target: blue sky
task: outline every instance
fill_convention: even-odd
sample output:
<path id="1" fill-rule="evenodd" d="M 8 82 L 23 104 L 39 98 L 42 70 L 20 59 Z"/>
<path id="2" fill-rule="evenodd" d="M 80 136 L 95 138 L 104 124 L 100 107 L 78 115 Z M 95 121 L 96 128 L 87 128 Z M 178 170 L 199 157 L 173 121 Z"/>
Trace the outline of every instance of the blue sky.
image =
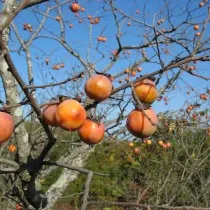
<path id="1" fill-rule="evenodd" d="M 110 11 L 110 7 L 106 4 L 99 0 L 83 0 L 79 2 L 81 6 L 85 8 L 85 12 L 80 12 L 78 18 L 69 9 L 69 3 L 61 7 L 63 20 L 66 28 L 65 32 L 66 40 L 72 48 L 78 52 L 85 61 L 87 61 L 88 48 L 91 38 L 91 46 L 89 58 L 89 62 L 95 63 L 98 71 L 102 70 L 109 64 L 112 51 L 118 47 L 117 41 L 115 37 L 117 32 L 115 23 Z M 40 37 L 32 43 L 30 48 L 33 59 L 33 66 L 35 81 L 36 84 L 44 84 L 56 81 L 64 80 L 68 77 L 84 70 L 83 66 L 58 43 L 53 40 Z M 159 26 L 156 24 L 157 29 L 170 29 L 170 24 L 167 20 L 167 10 L 165 4 L 166 1 L 160 0 L 145 0 L 137 1 L 117 0 L 115 6 L 136 20 L 142 21 L 145 18 L 146 23 L 151 25 L 159 19 L 165 18 L 165 22 Z M 164 95 L 169 98 L 169 103 L 167 106 L 162 102 L 155 102 L 153 106 L 157 112 L 169 109 L 174 109 L 181 108 L 186 100 L 196 102 L 199 97 L 199 93 L 205 92 L 205 89 L 210 88 L 210 83 L 203 80 L 184 73 L 182 78 L 186 83 L 195 88 L 197 92 L 191 92 L 190 96 L 185 93 L 191 88 L 181 80 L 177 81 L 175 90 L 170 90 Z M 120 21 L 122 36 L 121 40 L 123 45 L 136 45 L 143 44 L 146 40 L 143 36 L 146 32 L 145 27 L 118 14 L 117 17 L 123 19 Z M 26 41 L 31 35 L 31 33 L 23 30 L 23 23 L 30 23 L 33 27 L 35 31 L 39 25 L 37 20 L 41 21 L 44 16 L 34 11 L 45 11 L 45 3 L 37 8 L 24 10 L 14 21 L 22 38 Z M 119 61 L 108 72 L 114 75 L 133 64 L 137 60 L 141 58 L 141 51 L 129 50 L 132 55 L 125 55 L 121 53 Z M 194 24 L 203 21 L 207 14 L 207 6 L 202 8 L 198 8 L 199 1 L 193 1 L 189 8 L 195 9 L 191 16 L 196 18 L 189 21 L 190 23 L 185 32 L 189 38 L 193 38 L 195 34 L 193 27 Z M 186 3 L 189 1 L 178 0 L 170 2 L 170 6 L 173 16 L 171 20 L 176 27 L 187 15 L 183 13 L 186 9 Z M 60 94 L 71 95 L 71 90 L 72 86 L 68 84 L 66 90 L 57 88 L 45 90 L 38 90 L 39 100 L 41 102 L 45 101 L 55 94 Z M 54 11 L 50 12 L 49 17 L 44 25 L 45 29 L 49 30 L 59 36 L 60 24 L 53 19 L 59 14 L 57 8 Z M 27 83 L 27 69 L 23 51 L 20 55 L 13 52 L 12 55 L 19 72 Z M 160 46 L 160 49 L 164 48 L 170 51 L 169 55 L 161 54 L 166 63 L 173 59 L 176 54 L 182 52 L 181 56 L 186 54 L 181 48 L 174 44 L 169 46 Z M 143 71 L 136 76 L 152 72 L 160 68 L 160 64 L 150 63 L 142 63 Z M 206 76 L 210 76 L 208 63 L 202 63 L 198 63 L 196 72 Z M 94 17 L 101 16 L 100 24 L 90 26 L 87 16 L 89 14 Z M 10 48 L 16 51 L 20 47 L 13 32 L 11 34 Z M 65 63 L 65 68 L 58 71 L 52 70 L 52 66 L 58 63 Z M 101 34 L 107 37 L 107 42 L 98 44 L 97 37 Z M 157 88 L 162 87 L 167 80 L 167 76 L 171 77 L 170 71 L 161 81 Z M 146 51 L 149 57 L 155 54 L 151 46 Z M 178 37 L 181 37 L 181 33 L 186 29 L 186 25 L 180 26 Z M 39 35 L 52 36 L 46 30 L 42 30 Z M 208 38 L 210 30 L 208 26 L 204 38 Z M 50 58 L 50 62 L 47 67 L 43 59 Z M 3 97 L 2 86 L 0 86 L 0 97 Z M 75 25 L 72 29 L 68 28 L 69 24 Z M 78 23 L 79 18 L 83 20 L 83 23 Z M 114 82 L 115 87 L 119 86 L 118 82 Z M 140 10 L 140 14 L 136 14 L 136 9 Z M 127 26 L 127 22 L 131 22 L 131 26 Z M 83 91 L 83 83 L 81 83 L 81 91 Z M 100 52 L 104 53 L 104 58 L 102 57 Z M 152 60 L 157 62 L 157 57 Z M 174 69 L 175 73 L 179 69 Z M 127 89 L 127 94 L 131 91 Z M 48 4 L 53 6 L 53 3 Z M 172 37 L 176 35 L 171 34 Z"/>

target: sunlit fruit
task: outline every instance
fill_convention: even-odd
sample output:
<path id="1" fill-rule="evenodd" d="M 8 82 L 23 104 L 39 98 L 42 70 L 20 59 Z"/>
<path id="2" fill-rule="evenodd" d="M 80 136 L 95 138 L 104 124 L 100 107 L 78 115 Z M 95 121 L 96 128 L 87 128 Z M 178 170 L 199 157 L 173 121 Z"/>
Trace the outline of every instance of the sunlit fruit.
<path id="1" fill-rule="evenodd" d="M 130 70 L 128 68 L 123 71 L 126 73 L 126 74 L 130 72 Z"/>
<path id="2" fill-rule="evenodd" d="M 79 11 L 80 10 L 80 6 L 77 2 L 73 2 L 70 7 L 71 11 L 75 13 Z"/>
<path id="3" fill-rule="evenodd" d="M 145 79 L 145 80 L 138 82 L 134 85 L 135 91 L 137 95 L 137 96 L 141 102 L 147 103 L 151 104 L 152 103 L 156 100 L 157 96 L 157 90 L 154 82 L 148 79 Z"/>
<path id="4" fill-rule="evenodd" d="M 0 143 L 2 143 L 8 140 L 11 136 L 13 132 L 14 128 L 14 122 L 12 116 L 8 113 L 4 112 L 0 112 Z"/>
<path id="5" fill-rule="evenodd" d="M 64 62 L 63 64 L 62 62 L 60 65 L 60 68 L 64 68 L 65 66 Z"/>
<path id="6" fill-rule="evenodd" d="M 162 146 L 163 148 L 167 148 L 167 144 L 165 143 L 163 143 Z"/>
<path id="7" fill-rule="evenodd" d="M 159 140 L 158 143 L 161 147 L 162 146 L 164 142 L 161 140 Z"/>
<path id="8" fill-rule="evenodd" d="M 59 107 L 55 104 L 53 105 L 47 105 L 43 107 L 43 118 L 45 122 L 49 125 L 54 127 L 58 126 L 58 124 L 56 119 L 56 115 L 57 107 Z"/>
<path id="9" fill-rule="evenodd" d="M 97 40 L 100 42 L 106 42 L 107 40 L 107 38 L 103 36 L 98 36 Z"/>
<path id="10" fill-rule="evenodd" d="M 142 67 L 137 67 L 137 71 L 140 72 L 142 71 Z"/>
<path id="11" fill-rule="evenodd" d="M 56 16 L 55 20 L 59 22 L 61 19 L 61 17 L 60 16 Z"/>
<path id="12" fill-rule="evenodd" d="M 197 32 L 196 35 L 198 37 L 200 37 L 201 33 L 199 32 Z"/>
<path id="13" fill-rule="evenodd" d="M 189 69 L 191 71 L 195 70 L 194 69 L 194 66 L 190 66 Z"/>
<path id="14" fill-rule="evenodd" d="M 100 22 L 100 17 L 96 17 L 94 21 L 95 21 L 96 24 Z"/>
<path id="15" fill-rule="evenodd" d="M 186 108 L 189 110 L 193 110 L 194 108 L 194 106 L 192 105 L 190 105 Z"/>
<path id="16" fill-rule="evenodd" d="M 95 21 L 92 19 L 90 19 L 90 23 L 93 24 L 95 24 Z"/>
<path id="17" fill-rule="evenodd" d="M 199 29 L 199 25 L 194 25 L 194 30 L 198 30 Z"/>
<path id="18" fill-rule="evenodd" d="M 79 130 L 79 135 L 81 140 L 87 144 L 91 145 L 96 144 L 102 141 L 104 136 L 105 128 L 103 123 L 97 123 L 88 119 L 86 120 L 85 120 L 83 124 Z"/>
<path id="19" fill-rule="evenodd" d="M 151 145 L 152 143 L 153 142 L 149 139 L 147 139 L 146 142 L 147 145 Z"/>
<path id="20" fill-rule="evenodd" d="M 11 144 L 8 148 L 9 152 L 13 153 L 17 151 L 17 147 L 13 144 Z"/>
<path id="21" fill-rule="evenodd" d="M 137 137 L 148 137 L 152 135 L 157 129 L 157 125 L 158 121 L 157 117 L 152 108 L 145 110 L 144 111 L 147 116 L 147 117 L 146 117 L 142 111 L 138 110 L 134 110 L 128 115 L 126 123 L 127 128 L 130 133 Z M 148 117 L 151 121 L 150 122 L 147 118 Z"/>
<path id="22" fill-rule="evenodd" d="M 118 56 L 118 51 L 116 50 L 115 49 L 112 53 L 112 54 L 116 59 Z"/>
<path id="23" fill-rule="evenodd" d="M 199 5 L 199 7 L 203 7 L 205 4 L 202 2 L 200 2 Z"/>
<path id="24" fill-rule="evenodd" d="M 171 143 L 169 142 L 166 143 L 167 148 L 170 148 L 171 147 Z"/>
<path id="25" fill-rule="evenodd" d="M 84 108 L 78 101 L 70 99 L 66 100 L 65 100 L 60 104 L 58 105 L 56 113 L 56 119 L 57 121 L 59 126 L 64 129 L 67 130 L 73 131 L 79 129 L 82 125 L 84 122 L 86 118 L 86 112 Z"/>
<path id="26" fill-rule="evenodd" d="M 102 38 L 102 42 L 106 42 L 107 40 L 107 38 L 103 36 Z"/>
<path id="27" fill-rule="evenodd" d="M 208 98 L 209 97 L 205 94 L 200 94 L 200 99 L 207 100 Z"/>
<path id="28" fill-rule="evenodd" d="M 136 155 L 140 154 L 140 149 L 141 148 L 137 147 L 135 149 L 134 147 L 134 152 Z"/>
<path id="29" fill-rule="evenodd" d="M 97 39 L 99 42 L 102 41 L 102 37 L 100 36 L 98 36 Z"/>
<path id="30" fill-rule="evenodd" d="M 133 142 L 129 142 L 128 146 L 129 144 L 129 147 L 133 147 L 134 145 L 134 143 Z"/>
<path id="31" fill-rule="evenodd" d="M 89 98 L 90 98 L 96 101 L 102 101 L 104 100 L 110 96 L 112 91 L 112 84 L 110 80 L 105 76 L 101 75 L 95 75 L 91 77 L 86 81 L 85 88 L 85 92 Z"/>

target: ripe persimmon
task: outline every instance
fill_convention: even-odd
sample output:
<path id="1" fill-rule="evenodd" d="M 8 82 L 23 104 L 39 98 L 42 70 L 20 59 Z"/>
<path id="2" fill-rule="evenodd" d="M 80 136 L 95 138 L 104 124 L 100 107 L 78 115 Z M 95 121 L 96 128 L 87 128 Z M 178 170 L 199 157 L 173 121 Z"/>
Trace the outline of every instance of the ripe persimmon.
<path id="1" fill-rule="evenodd" d="M 124 70 L 125 74 L 130 73 L 130 68 L 129 70 L 128 68 Z"/>
<path id="2" fill-rule="evenodd" d="M 137 147 L 135 149 L 134 147 L 134 152 L 137 156 L 140 152 L 140 148 L 138 147 Z"/>
<path id="3" fill-rule="evenodd" d="M 200 2 L 199 5 L 199 7 L 203 7 L 205 4 L 202 2 Z"/>
<path id="4" fill-rule="evenodd" d="M 58 105 L 56 113 L 56 119 L 59 126 L 64 129 L 67 130 L 73 131 L 79 129 L 82 125 L 84 122 L 86 118 L 86 112 L 84 108 L 78 101 L 70 99 L 66 100 L 65 100 L 60 104 Z"/>
<path id="5" fill-rule="evenodd" d="M 13 144 L 11 144 L 8 148 L 9 152 L 13 152 L 12 153 L 17 151 L 17 147 Z"/>
<path id="6" fill-rule="evenodd" d="M 133 142 L 129 142 L 128 146 L 129 144 L 129 147 L 133 147 L 134 145 L 134 143 Z"/>
<path id="7" fill-rule="evenodd" d="M 171 143 L 169 142 L 166 143 L 168 149 L 169 148 L 171 147 Z"/>
<path id="8" fill-rule="evenodd" d="M 153 142 L 149 139 L 147 139 L 146 142 L 147 145 L 151 145 L 152 143 Z"/>
<path id="9" fill-rule="evenodd" d="M 82 125 L 79 130 L 79 135 L 81 140 L 87 144 L 91 145 L 96 144 L 102 141 L 102 140 L 104 136 L 105 128 L 103 123 L 97 123 L 93 121 L 89 120 L 91 119 L 86 119 Z"/>
<path id="10" fill-rule="evenodd" d="M 198 30 L 199 29 L 199 25 L 194 25 L 194 30 Z"/>
<path id="11" fill-rule="evenodd" d="M 162 146 L 164 142 L 161 140 L 159 140 L 158 143 L 161 147 Z"/>
<path id="12" fill-rule="evenodd" d="M 59 22 L 61 19 L 61 17 L 60 16 L 57 16 L 56 15 L 55 20 Z"/>
<path id="13" fill-rule="evenodd" d="M 200 31 L 199 33 L 198 31 L 196 34 L 197 37 L 200 37 L 201 35 Z"/>
<path id="14" fill-rule="evenodd" d="M 150 103 L 150 104 L 154 102 L 156 100 L 157 96 L 157 90 L 154 82 L 148 79 L 145 79 L 145 80 L 138 82 L 134 85 L 135 90 L 138 97 L 140 101 L 146 103 Z"/>
<path id="15" fill-rule="evenodd" d="M 154 111 L 150 108 L 151 109 L 144 110 L 145 114 L 151 119 L 152 123 L 149 121 L 142 111 L 138 110 L 134 110 L 128 115 L 126 123 L 127 128 L 129 132 L 133 135 L 137 137 L 145 137 L 145 138 L 150 136 L 156 131 L 157 127 L 158 119 Z M 153 122 L 156 125 L 152 125 Z"/>
<path id="16" fill-rule="evenodd" d="M 79 11 L 80 10 L 80 6 L 77 2 L 73 2 L 70 7 L 71 11 L 75 13 Z"/>
<path id="17" fill-rule="evenodd" d="M 140 72 L 142 71 L 142 67 L 137 67 L 137 71 Z"/>
<path id="18" fill-rule="evenodd" d="M 100 22 L 100 17 L 96 17 L 95 20 L 95 22 L 96 24 Z"/>
<path id="19" fill-rule="evenodd" d="M 2 112 L 1 110 L 0 115 L 0 143 L 2 143 L 8 140 L 12 134 L 14 129 L 14 122 L 12 117 L 9 113 L 5 112 Z"/>
<path id="20" fill-rule="evenodd" d="M 58 106 L 55 104 L 53 105 L 47 105 L 43 107 L 43 118 L 46 123 L 51 126 L 55 127 L 59 126 L 58 125 L 56 118 L 56 114 L 57 108 Z"/>
<path id="21" fill-rule="evenodd" d="M 112 84 L 110 80 L 105 76 L 101 75 L 95 75 L 91 77 L 86 81 L 85 88 L 85 92 L 88 97 L 96 101 L 102 101 L 109 97 L 111 95 L 112 89 Z"/>

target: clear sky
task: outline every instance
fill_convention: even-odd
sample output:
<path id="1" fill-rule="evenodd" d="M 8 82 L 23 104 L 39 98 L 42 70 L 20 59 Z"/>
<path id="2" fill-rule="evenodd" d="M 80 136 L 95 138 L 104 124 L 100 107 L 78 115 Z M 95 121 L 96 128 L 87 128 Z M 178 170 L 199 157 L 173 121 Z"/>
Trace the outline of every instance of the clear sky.
<path id="1" fill-rule="evenodd" d="M 121 11 L 127 14 L 127 18 L 118 12 L 117 17 L 119 21 L 121 35 L 121 42 L 123 46 L 137 46 L 147 42 L 147 38 L 143 37 L 146 32 L 151 39 L 153 32 L 148 27 L 144 27 L 137 21 L 144 21 L 147 25 L 154 25 L 159 29 L 171 30 L 171 25 L 168 18 L 168 12 L 171 14 L 170 19 L 173 23 L 175 27 L 186 19 L 186 10 L 192 10 L 190 18 L 188 24 L 181 25 L 177 33 L 170 33 L 169 36 L 179 39 L 186 38 L 192 41 L 196 35 L 192 25 L 197 24 L 202 28 L 202 23 L 207 15 L 207 4 L 202 9 L 198 6 L 200 1 L 194 0 L 190 1 L 184 0 L 171 1 L 155 0 L 117 0 L 114 5 Z M 64 4 L 61 8 L 62 17 L 65 28 L 65 35 L 67 43 L 80 55 L 85 62 L 95 64 L 96 70 L 101 71 L 111 62 L 112 52 L 119 47 L 116 38 L 117 31 L 115 22 L 109 5 L 100 0 L 82 0 L 78 3 L 85 8 L 85 12 L 79 12 L 79 18 L 69 10 L 70 3 Z M 30 48 L 33 61 L 33 65 L 35 84 L 44 84 L 63 80 L 72 75 L 85 69 L 80 62 L 67 51 L 57 42 L 52 39 L 42 37 L 45 36 L 56 37 L 60 37 L 60 23 L 54 19 L 60 14 L 57 8 L 50 12 L 43 28 L 33 42 Z M 199 94 L 210 88 L 210 83 L 202 79 L 183 73 L 182 79 L 176 81 L 172 89 L 167 90 L 164 96 L 169 99 L 168 106 L 163 102 L 155 102 L 153 106 L 158 112 L 164 110 L 181 108 L 186 100 L 195 102 L 199 100 Z M 38 29 L 40 23 L 43 19 L 43 14 L 46 10 L 45 4 L 31 9 L 24 10 L 14 21 L 20 35 L 24 41 L 27 41 L 33 33 L 23 30 L 23 24 L 28 23 L 32 25 L 34 32 Z M 120 72 L 129 67 L 136 61 L 142 58 L 141 50 L 127 50 L 124 55 L 122 52 L 119 59 L 112 67 L 108 73 L 115 75 Z M 57 94 L 72 95 L 75 91 L 72 85 L 68 84 L 60 88 L 56 88 L 44 90 L 38 90 L 38 98 L 41 103 Z M 177 45 L 173 44 L 168 46 L 160 45 L 161 56 L 167 65 L 178 53 L 181 56 L 187 55 L 185 51 Z M 160 65 L 157 63 L 158 59 L 155 55 L 153 46 L 145 49 L 148 57 L 154 57 L 151 62 L 141 64 L 143 71 L 136 76 L 145 74 L 160 69 Z M 15 52 L 11 52 L 19 72 L 27 83 L 27 69 L 24 52 L 19 53 Z M 210 77 L 209 63 L 198 62 L 196 73 Z M 10 50 L 15 51 L 20 50 L 20 45 L 18 42 L 13 30 L 11 30 Z M 90 25 L 87 15 L 101 18 L 100 24 Z M 158 87 L 159 90 L 167 81 L 167 77 L 171 77 L 171 73 L 167 73 L 162 78 Z M 52 66 L 60 63 L 64 63 L 66 67 L 57 71 L 52 70 Z M 97 38 L 100 34 L 107 38 L 107 42 L 103 43 L 98 43 Z M 205 41 L 209 36 L 210 28 L 208 26 L 203 38 Z M 49 66 L 44 63 L 45 57 L 50 59 Z M 157 21 L 164 18 L 164 23 L 157 25 Z M 3 89 L 0 85 L 0 97 L 3 97 Z M 118 78 L 114 83 L 115 88 L 119 86 Z M 192 49 L 193 43 L 187 40 L 186 42 Z M 167 11 L 166 2 L 169 4 L 170 9 Z M 79 87 L 82 93 L 84 83 Z M 165 49 L 169 50 L 169 54 L 164 54 Z M 48 2 L 49 7 L 56 4 Z M 69 28 L 69 24 L 73 24 L 73 28 Z M 128 16 L 133 18 L 135 20 L 130 20 Z M 131 26 L 127 26 L 128 22 L 130 22 Z M 173 69 L 175 73 L 179 69 Z M 188 90 L 191 94 L 185 94 Z M 190 90 L 191 86 L 195 91 Z M 127 89 L 127 94 L 131 91 Z M 128 56 L 127 52 L 132 54 Z M 82 23 L 78 22 L 82 19 Z"/>

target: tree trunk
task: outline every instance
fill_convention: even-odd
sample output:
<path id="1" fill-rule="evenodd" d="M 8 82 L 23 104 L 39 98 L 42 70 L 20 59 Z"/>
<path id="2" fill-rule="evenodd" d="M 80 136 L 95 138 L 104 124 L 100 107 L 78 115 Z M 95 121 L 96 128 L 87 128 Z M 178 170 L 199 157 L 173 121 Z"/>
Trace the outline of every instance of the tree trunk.
<path id="1" fill-rule="evenodd" d="M 4 59 L 5 58 L 0 57 L 0 74 L 2 78 L 6 99 L 9 103 L 10 104 L 14 105 L 20 102 L 20 98 L 18 90 L 18 86 L 16 81 L 12 75 L 8 70 L 8 66 Z M 30 148 L 28 140 L 28 134 L 25 128 L 24 123 L 21 123 L 15 128 L 14 135 L 17 145 L 18 150 L 19 160 L 21 163 L 25 163 L 30 153 Z M 23 116 L 23 112 L 21 107 L 18 107 L 11 110 L 11 113 L 16 124 L 22 120 Z M 4 14 L 2 17 L 2 22 L 3 24 L 6 18 L 7 18 L 7 14 L 12 10 L 13 5 L 15 1 L 13 0 L 7 0 L 4 6 L 3 10 Z M 10 31 L 7 27 L 4 31 L 4 37 L 5 43 L 9 44 L 8 43 L 8 36 Z"/>

